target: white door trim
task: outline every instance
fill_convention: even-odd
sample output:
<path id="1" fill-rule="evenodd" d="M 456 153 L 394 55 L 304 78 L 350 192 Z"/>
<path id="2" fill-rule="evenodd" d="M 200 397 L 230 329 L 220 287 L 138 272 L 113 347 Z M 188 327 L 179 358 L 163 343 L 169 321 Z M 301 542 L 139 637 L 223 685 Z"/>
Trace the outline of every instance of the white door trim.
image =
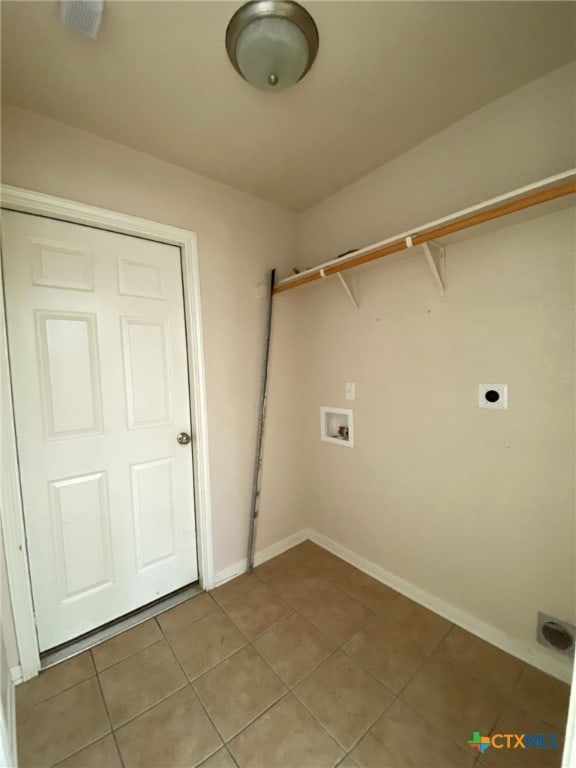
<path id="1" fill-rule="evenodd" d="M 199 571 L 201 584 L 207 589 L 214 585 L 206 390 L 197 238 L 194 232 L 45 194 L 2 184 L 0 188 L 3 208 L 140 237 L 179 247 L 181 252 L 188 354 L 190 397 L 194 435 L 195 490 Z M 40 661 L 29 575 L 12 403 L 11 383 L 8 377 L 8 355 L 3 286 L 0 295 L 0 367 L 4 373 L 0 385 L 1 430 L 0 501 L 0 520 L 3 527 L 9 583 L 23 680 L 38 674 Z"/>
<path id="2" fill-rule="evenodd" d="M 8 725 L 2 708 L 0 706 L 0 766 L 7 768 L 15 768 L 15 762 L 13 757 L 14 753 L 14 741 L 13 737 L 15 730 L 11 733 L 10 727 Z"/>

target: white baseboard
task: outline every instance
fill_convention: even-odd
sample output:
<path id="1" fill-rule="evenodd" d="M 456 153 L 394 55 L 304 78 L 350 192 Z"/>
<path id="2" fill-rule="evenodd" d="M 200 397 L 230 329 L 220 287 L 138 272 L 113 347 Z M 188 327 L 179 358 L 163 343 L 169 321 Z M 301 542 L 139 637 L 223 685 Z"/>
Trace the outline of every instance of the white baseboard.
<path id="1" fill-rule="evenodd" d="M 446 602 L 393 574 L 316 531 L 309 529 L 308 538 L 372 577 L 482 639 L 508 653 L 565 682 L 570 683 L 572 675 L 572 665 L 568 659 L 550 656 L 545 650 L 540 651 L 528 644 L 511 637 L 497 628 Z"/>
<path id="2" fill-rule="evenodd" d="M 576 664 L 575 666 L 572 679 L 571 695 L 565 735 L 564 748 L 562 759 L 562 768 L 573 768 L 576 764 Z"/>
<path id="3" fill-rule="evenodd" d="M 310 529 L 301 529 L 301 530 L 255 553 L 254 564 L 257 566 L 295 546 L 301 543 L 309 537 Z M 215 574 L 215 586 L 220 586 L 230 580 L 246 572 L 247 564 L 247 559 L 245 558 L 231 565 Z"/>
<path id="4" fill-rule="evenodd" d="M 256 553 L 255 564 L 259 565 L 293 547 L 307 539 L 311 540 L 382 583 L 500 649 L 569 684 L 572 676 L 572 664 L 566 659 L 560 657 L 556 658 L 528 644 L 511 637 L 495 627 L 421 589 L 312 529 L 304 528 L 292 535 Z M 217 573 L 215 579 L 216 587 L 246 572 L 246 558 Z"/>
<path id="5" fill-rule="evenodd" d="M 10 674 L 13 684 L 17 685 L 23 682 L 23 675 L 21 666 L 19 665 L 10 668 Z"/>
<path id="6" fill-rule="evenodd" d="M 214 576 L 214 584 L 213 588 L 220 586 L 234 578 L 246 572 L 246 560 L 239 561 L 224 569 L 215 573 Z"/>

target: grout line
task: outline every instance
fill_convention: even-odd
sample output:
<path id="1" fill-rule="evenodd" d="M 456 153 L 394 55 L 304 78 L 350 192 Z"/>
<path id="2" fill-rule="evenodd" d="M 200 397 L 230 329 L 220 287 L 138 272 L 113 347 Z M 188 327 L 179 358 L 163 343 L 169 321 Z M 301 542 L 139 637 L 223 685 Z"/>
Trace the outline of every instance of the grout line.
<path id="1" fill-rule="evenodd" d="M 240 574 L 224 584 L 216 587 L 208 592 L 207 592 L 217 605 L 222 608 L 226 605 L 240 597 L 248 594 L 266 583 L 253 571 L 251 574 L 245 573 Z M 231 584 L 238 579 L 245 577 L 246 576 L 254 576 L 257 583 L 253 584 L 243 591 L 222 603 L 213 595 L 218 591 Z"/>
<path id="2" fill-rule="evenodd" d="M 246 640 L 247 643 L 250 644 L 261 637 L 267 632 L 289 618 L 290 618 L 297 612 L 293 609 L 290 613 L 286 615 L 279 619 L 269 626 L 264 630 L 257 635 L 252 638 L 250 638 L 226 612 L 225 615 L 234 626 L 242 635 Z"/>
<path id="3" fill-rule="evenodd" d="M 333 586 L 329 581 L 308 569 L 311 573 L 303 575 L 306 577 L 313 576 L 322 580 L 326 585 L 325 589 L 322 589 L 318 592 L 308 597 L 304 598 L 304 602 L 303 602 L 297 606 L 293 604 L 290 600 L 283 595 L 278 588 L 273 585 L 272 583 L 276 576 L 275 576 L 263 583 L 276 593 L 276 594 L 297 611 L 305 605 L 326 592 Z"/>
<path id="4" fill-rule="evenodd" d="M 57 649 L 43 653 L 41 660 L 41 670 L 43 671 L 79 655 L 85 651 L 90 650 L 100 644 L 119 636 L 132 629 L 145 623 L 165 611 L 201 594 L 202 590 L 198 584 L 186 586 L 175 594 L 168 595 L 148 605 L 141 607 L 127 616 L 121 617 L 103 627 L 97 627 L 92 631 L 61 646 Z"/>
<path id="5" fill-rule="evenodd" d="M 159 623 L 160 630 L 164 639 L 170 642 L 169 634 L 173 636 L 189 628 L 193 625 L 202 620 L 212 615 L 218 611 L 220 607 L 215 603 L 215 607 L 207 611 L 208 612 L 197 617 L 188 623 L 177 628 L 172 630 L 164 631 Z"/>
<path id="6" fill-rule="evenodd" d="M 418 666 L 416 670 L 406 683 L 397 694 L 398 698 L 401 696 L 408 687 L 416 678 L 419 675 L 423 668 L 429 661 L 432 657 L 435 651 L 430 651 L 426 657 Z"/>
<path id="7" fill-rule="evenodd" d="M 286 698 L 291 694 L 291 691 L 287 689 L 281 696 L 268 706 L 251 720 L 226 740 L 225 741 L 226 747 L 237 737 L 241 734 L 248 728 Z"/>
<path id="8" fill-rule="evenodd" d="M 328 729 L 309 708 L 305 702 L 301 700 L 296 693 L 293 694 L 302 705 L 313 718 L 320 725 L 345 753 L 345 756 L 351 751 L 373 726 L 378 719 L 383 715 L 395 700 L 396 697 L 393 693 L 393 697 L 384 708 L 370 724 L 366 730 L 362 732 L 362 733 L 352 746 L 348 748 L 343 745 Z M 336 647 L 333 651 L 322 663 L 328 662 L 330 658 L 338 653 L 341 649 L 341 647 Z M 388 692 L 391 693 L 389 690 L 378 681 L 380 685 Z M 309 675 L 308 675 L 299 682 L 301 683 L 305 681 Z"/>
<path id="9" fill-rule="evenodd" d="M 234 765 L 238 767 L 239 768 L 239 764 L 231 751 L 226 743 L 225 743 L 222 748 L 227 752 L 231 759 Z"/>
<path id="10" fill-rule="evenodd" d="M 524 662 L 508 695 L 500 693 L 467 672 L 467 670 L 442 654 L 439 650 L 442 643 L 455 626 L 451 621 L 450 627 L 434 648 L 429 650 L 423 643 L 406 632 L 392 620 L 385 618 L 348 593 L 332 580 L 313 570 L 308 563 L 302 562 L 304 566 L 327 583 L 328 587 L 297 608 L 288 603 L 269 581 L 265 582 L 256 574 L 256 578 L 259 583 L 222 605 L 206 592 L 214 602 L 214 607 L 188 624 L 170 632 L 173 635 L 190 627 L 197 622 L 212 615 L 218 610 L 231 622 L 246 642 L 242 647 L 236 649 L 191 680 L 184 669 L 171 644 L 168 635 L 161 626 L 157 616 L 151 618 L 160 629 L 161 639 L 137 650 L 118 662 L 102 670 L 97 671 L 92 650 L 88 649 L 96 672 L 84 679 L 21 711 L 24 712 L 48 701 L 58 695 L 90 680 L 95 676 L 104 705 L 112 735 L 123 765 L 123 761 L 115 732 L 184 689 L 188 685 L 192 690 L 202 709 L 218 735 L 222 743 L 213 753 L 202 760 L 207 760 L 221 748 L 225 748 L 234 763 L 238 764 L 230 750 L 228 744 L 275 706 L 291 695 L 301 704 L 320 727 L 345 753 L 343 761 L 374 725 L 403 694 L 407 688 L 421 672 L 424 666 L 435 657 L 442 660 L 461 673 L 499 698 L 502 704 L 489 731 L 491 733 L 506 707 L 510 704 L 538 717 L 531 709 L 512 701 L 511 697 L 517 688 L 524 671 L 528 665 Z M 299 616 L 330 642 L 333 640 L 301 612 L 306 605 L 325 594 L 330 589 L 334 589 L 362 607 L 368 614 L 365 623 L 356 631 L 333 648 L 327 656 L 306 672 L 302 678 L 292 685 L 285 682 L 254 644 L 262 636 L 285 621 L 295 616 Z M 294 692 L 295 688 L 312 676 L 319 667 L 326 662 L 339 651 L 350 659 L 387 691 L 392 694 L 392 699 L 350 748 L 346 749 L 315 716 Z M 282 695 L 227 740 L 222 735 L 194 687 L 195 682 L 247 647 L 252 649 L 281 683 L 286 690 Z M 112 724 L 108 707 L 103 691 L 100 676 L 104 672 L 163 641 L 165 641 L 173 657 L 184 675 L 186 682 L 181 686 L 133 717 L 114 728 Z M 422 645 L 426 652 L 426 656 L 406 683 L 397 694 L 389 690 L 385 684 L 351 655 L 344 647 L 351 639 L 364 630 L 375 618 L 392 625 L 399 632 Z M 272 624 L 254 638 L 248 638 L 227 613 L 226 607 L 236 600 L 247 596 L 255 589 L 262 585 L 266 586 L 285 603 L 291 612 Z M 461 749 L 463 747 L 426 717 L 412 707 L 402 698 L 402 702 L 434 728 L 439 733 Z M 65 759 L 85 749 L 108 735 L 104 734 L 70 755 L 63 758 Z M 563 731 L 539 717 L 543 721 L 558 733 Z M 346 561 L 316 545 L 314 545 L 336 559 Z M 475 757 L 474 765 L 480 761 L 480 755 Z M 390 605 L 402 595 L 398 595 L 390 601 Z"/>
<path id="11" fill-rule="evenodd" d="M 430 659 L 434 656 L 445 662 L 450 666 L 463 674 L 478 685 L 479 685 L 494 695 L 504 700 L 509 699 L 509 696 L 500 692 L 471 674 L 468 671 L 453 660 L 444 656 L 437 649 L 432 652 Z"/>
<path id="12" fill-rule="evenodd" d="M 242 727 L 239 731 L 234 734 L 226 741 L 207 711 L 198 693 L 193 689 L 196 695 L 200 701 L 207 715 L 219 734 L 228 750 L 230 752 L 228 745 L 233 740 L 270 710 L 284 699 L 291 695 L 298 701 L 301 701 L 293 694 L 293 687 L 291 687 L 281 678 L 268 661 L 267 661 L 253 644 L 253 642 L 249 640 L 248 645 L 262 660 L 268 668 L 286 689 L 286 691 L 276 700 L 264 710 Z M 337 741 L 317 719 L 312 713 L 310 713 L 313 718 L 327 735 L 339 745 Z M 213 667 L 212 670 L 216 668 L 223 660 Z M 237 763 L 232 754 L 231 755 L 236 765 Z M 337 647 L 330 655 L 338 650 Z M 226 658 L 230 659 L 230 656 Z M 304 706 L 302 702 L 299 702 Z M 305 709 L 309 710 L 305 706 Z M 276 622 L 277 624 L 281 622 Z M 246 648 L 247 646 L 242 647 Z M 234 652 L 238 653 L 239 651 Z M 326 661 L 327 659 L 322 660 Z"/>
<path id="13" fill-rule="evenodd" d="M 117 731 L 121 729 L 160 704 L 166 701 L 176 694 L 183 690 L 189 683 L 186 677 L 185 683 L 176 688 L 141 711 L 115 726 L 111 726 L 113 731 Z"/>
<path id="14" fill-rule="evenodd" d="M 367 611 L 369 615 L 366 620 L 358 630 L 344 640 L 338 647 L 341 647 L 357 634 L 365 629 L 368 624 L 376 618 L 380 618 L 376 613 L 366 606 L 345 593 L 337 587 L 332 587 L 343 595 L 351 600 L 361 607 L 365 611 Z M 308 617 L 303 612 L 302 615 L 329 639 L 331 639 L 327 633 L 323 631 Z M 316 597 L 320 597 L 323 595 L 319 595 Z"/>
<path id="15" fill-rule="evenodd" d="M 197 617 L 188 623 L 174 629 L 165 631 L 159 624 L 160 630 L 164 638 L 170 643 L 170 638 L 190 628 L 195 624 L 213 615 L 218 612 L 224 613 L 219 605 L 215 603 L 213 608 L 210 609 L 205 613 Z"/>
<path id="16" fill-rule="evenodd" d="M 435 648 L 433 653 L 437 655 L 452 666 L 462 671 L 474 680 L 479 683 L 492 692 L 504 698 L 510 698 L 515 690 L 526 667 L 527 663 L 488 643 L 472 633 L 468 632 L 474 639 L 478 640 L 508 656 L 514 660 L 520 663 L 520 669 L 508 694 L 503 693 L 495 688 L 490 684 L 480 679 L 469 672 L 457 662 L 441 652 L 440 648 L 447 634 L 443 639 Z M 450 631 L 461 628 L 454 624 Z"/>
<path id="17" fill-rule="evenodd" d="M 443 730 L 422 713 L 409 704 L 402 695 L 408 687 L 416 678 L 420 673 L 425 665 L 436 655 L 447 662 L 454 668 L 467 674 L 459 667 L 443 657 L 435 649 L 429 655 L 421 664 L 415 673 L 398 694 L 398 698 L 415 713 L 421 717 L 428 723 L 438 732 L 454 744 L 463 749 L 463 746 L 456 741 L 453 737 Z M 488 732 L 491 733 L 493 727 L 501 715 L 506 705 L 505 703 L 503 709 L 498 711 L 496 719 Z M 469 675 L 466 675 L 476 683 L 482 685 L 479 681 Z M 498 696 L 505 702 L 504 696 Z M 475 759 L 478 760 L 478 755 Z"/>
<path id="18" fill-rule="evenodd" d="M 343 588 L 333 585 L 337 589 L 338 589 L 351 599 L 357 602 L 365 608 L 373 613 L 375 617 L 391 625 L 406 636 L 424 646 L 429 653 L 435 652 L 447 636 L 447 635 L 457 626 L 430 610 L 421 606 L 417 606 L 431 613 L 435 616 L 449 623 L 449 627 L 433 648 L 429 650 L 426 644 L 406 631 L 401 624 L 391 617 L 380 614 L 373 610 L 358 599 L 346 592 Z M 388 607 L 404 596 L 398 593 L 387 603 Z M 368 574 L 364 574 L 370 578 L 374 578 L 368 576 Z M 410 598 L 404 598 L 408 600 Z"/>
<path id="19" fill-rule="evenodd" d="M 167 700 L 187 686 L 189 682 L 187 677 L 183 670 L 182 671 L 184 676 L 185 682 L 175 689 L 169 692 L 161 698 L 152 704 L 128 719 L 115 726 L 113 725 L 109 714 L 108 714 L 112 730 L 114 732 L 134 721 L 135 719 L 149 711 L 159 704 Z M 165 642 L 173 658 L 181 669 L 181 666 L 170 645 L 167 640 L 164 638 L 132 654 L 122 661 L 127 661 L 140 653 L 160 644 Z M 108 709 L 100 678 L 101 673 L 97 673 L 98 682 L 102 693 L 107 713 Z M 104 674 L 117 665 L 116 664 L 101 671 Z"/>
<path id="20" fill-rule="evenodd" d="M 124 761 L 119 745 L 117 740 L 115 731 L 113 727 L 107 703 L 105 698 L 100 679 L 98 673 L 96 676 L 98 685 L 109 723 L 111 732 L 116 748 L 122 767 L 125 768 Z"/>
<path id="21" fill-rule="evenodd" d="M 228 613 L 225 607 L 221 607 L 224 614 L 233 624 L 240 633 L 245 637 L 247 642 L 251 643 L 263 635 L 268 631 L 285 620 L 289 618 L 299 611 L 280 596 L 275 593 L 276 596 L 281 598 L 286 607 L 289 609 L 289 613 L 275 621 L 255 636 L 251 638 L 246 633 Z M 235 599 L 239 599 L 244 596 L 242 595 Z M 231 605 L 228 602 L 226 606 Z"/>
<path id="22" fill-rule="evenodd" d="M 21 707 L 17 708 L 15 714 L 17 719 L 26 713 L 39 706 L 53 699 L 57 696 L 64 693 L 89 680 L 97 676 L 97 672 L 94 672 L 87 677 L 81 680 L 79 680 L 51 694 L 31 705 L 23 708 Z M 31 681 L 26 681 L 21 685 L 24 685 Z M 38 678 L 31 678 L 32 681 Z"/>
<path id="23" fill-rule="evenodd" d="M 60 757 L 56 763 L 51 764 L 51 768 L 68 759 L 110 735 L 113 735 L 113 730 L 108 710 L 97 675 L 95 675 L 98 687 L 102 700 L 108 721 L 110 730 L 106 733 L 101 735 L 85 744 L 83 746 L 71 753 Z M 76 684 L 77 685 L 84 683 L 88 680 L 92 679 L 92 676 Z M 71 686 L 72 688 L 77 686 Z M 64 691 L 59 692 L 63 693 Z"/>
<path id="24" fill-rule="evenodd" d="M 60 757 L 56 763 L 51 763 L 47 768 L 55 768 L 61 763 L 68 760 L 78 754 L 82 751 L 92 746 L 102 740 L 112 735 L 112 730 L 111 732 L 106 733 L 87 743 L 83 746 L 71 753 Z"/>
<path id="25" fill-rule="evenodd" d="M 225 742 L 201 699 L 188 678 L 184 669 L 175 653 L 172 651 L 174 657 L 187 681 L 186 685 L 178 690 L 183 690 L 184 687 L 189 686 L 191 689 L 193 694 L 196 698 L 209 721 L 213 727 L 216 733 L 223 743 L 214 752 L 202 759 L 202 763 L 207 760 L 217 751 L 225 745 Z M 199 763 L 195 765 L 202 765 Z"/>
<path id="26" fill-rule="evenodd" d="M 521 678 L 526 670 L 529 665 L 525 662 L 522 662 L 520 670 L 516 679 L 512 687 L 510 693 L 510 697 L 515 692 L 519 684 Z"/>
<path id="27" fill-rule="evenodd" d="M 284 686 L 287 688 L 287 692 L 272 704 L 265 710 L 252 720 L 241 729 L 228 740 L 229 741 L 234 738 L 241 733 L 248 727 L 251 725 L 260 717 L 266 712 L 278 703 L 290 693 L 294 692 L 295 687 L 305 680 L 311 675 L 312 675 L 317 668 L 326 662 L 333 655 L 339 650 L 358 664 L 358 662 L 342 647 L 352 638 L 346 638 L 343 642 L 336 646 L 328 656 L 318 663 L 315 667 L 308 671 L 304 677 L 293 685 L 290 685 L 280 678 L 279 678 Z M 362 734 L 362 735 L 355 744 L 365 735 L 379 718 L 383 715 L 396 699 L 400 697 L 403 692 L 419 673 L 424 665 L 436 654 L 443 659 L 453 667 L 461 671 L 477 683 L 482 685 L 482 683 L 474 678 L 470 675 L 463 669 L 449 660 L 450 659 L 445 659 L 442 655 L 438 653 L 437 649 L 440 644 L 440 642 L 436 648 L 430 651 L 426 648 L 427 655 L 420 665 L 405 685 L 397 695 L 392 692 L 393 697 L 385 709 L 378 716 L 374 722 L 369 727 L 366 732 Z M 292 616 L 297 615 L 301 615 L 304 620 L 309 621 L 307 617 L 301 614 L 299 610 L 295 610 L 289 615 L 284 617 L 269 627 L 263 632 L 252 640 L 246 638 L 248 644 L 258 655 L 266 664 L 277 677 L 280 677 L 277 673 L 266 659 L 260 652 L 258 648 L 252 643 L 260 637 L 273 627 L 279 624 Z M 226 657 L 222 659 L 216 664 L 212 667 L 199 675 L 194 679 L 194 681 L 205 674 L 214 669 L 222 663 L 241 650 L 247 646 L 245 644 L 243 647 L 234 651 Z M 383 619 L 361 603 L 360 604 L 373 616 L 368 618 L 365 625 L 350 637 L 354 637 L 359 632 L 363 631 L 369 622 L 375 617 Z M 381 685 L 388 690 L 384 684 L 374 675 L 370 671 L 366 669 L 360 664 L 359 665 L 361 668 Z M 463 747 L 459 744 L 458 744 L 450 737 L 442 731 L 436 726 L 432 723 L 430 723 L 436 730 L 455 744 L 461 748 Z M 306 709 L 311 715 L 328 734 L 332 738 L 334 738 L 321 722 L 319 722 L 312 712 L 310 712 L 303 702 L 301 702 Z M 224 740 L 218 729 L 217 729 L 215 724 L 210 717 L 205 709 L 204 705 L 202 704 L 203 708 L 208 716 L 210 720 L 223 740 Z M 221 610 L 229 619 L 233 623 L 234 623 L 223 608 L 219 606 Z M 493 692 L 503 699 L 507 699 L 505 697 L 495 691 Z M 204 618 L 212 613 L 216 611 L 212 611 L 200 618 Z M 187 681 L 188 680 L 190 685 L 192 685 L 192 681 L 188 677 L 186 674 Z M 313 627 L 317 630 L 322 634 L 325 634 L 316 627 Z M 244 637 L 246 637 L 243 632 L 238 628 L 237 628 Z M 495 722 L 497 722 L 498 717 L 500 717 L 501 713 L 500 711 L 498 715 Z M 422 713 L 416 712 L 421 717 L 423 717 Z M 334 586 L 334 588 L 342 592 L 339 588 Z M 171 646 L 170 647 L 172 652 L 175 656 L 174 652 Z M 422 718 L 428 722 L 429 722 L 426 717 Z M 405 634 L 402 629 L 398 630 Z M 348 595 L 353 601 L 355 599 Z M 166 637 L 169 645 L 170 645 L 168 638 Z M 344 749 L 343 745 L 340 745 L 342 749 Z M 406 635 L 410 638 L 412 636 Z M 295 697 L 300 701 L 297 696 Z M 403 698 L 402 701 L 405 703 Z M 199 695 L 195 692 L 197 696 Z"/>
<path id="28" fill-rule="evenodd" d="M 117 735 L 115 731 L 113 729 L 112 734 L 111 734 L 115 744 L 118 755 L 122 768 L 126 768 L 123 756 L 117 739 Z"/>
<path id="29" fill-rule="evenodd" d="M 427 723 L 431 727 L 439 734 L 453 744 L 466 753 L 466 750 L 463 745 L 455 740 L 452 736 L 448 734 L 437 725 L 407 702 L 407 701 L 399 696 L 397 698 L 401 700 L 402 704 L 408 708 Z M 475 756 L 472 765 L 478 760 L 478 756 Z"/>
<path id="30" fill-rule="evenodd" d="M 205 757 L 204 757 L 200 763 L 195 763 L 192 768 L 197 768 L 197 766 L 200 766 L 206 761 L 216 754 L 220 749 L 226 749 L 226 745 L 220 733 L 205 707 L 199 696 L 190 683 L 189 684 L 190 688 L 191 688 L 194 695 L 195 696 L 208 720 L 212 726 L 221 743 L 215 750 Z M 236 763 L 235 759 L 234 761 L 235 765 Z"/>
<path id="31" fill-rule="evenodd" d="M 297 703 L 301 705 L 317 724 L 321 729 L 335 744 L 346 752 L 345 748 L 340 743 L 336 738 L 328 729 L 294 692 L 293 689 L 289 689 L 275 704 L 277 704 L 291 695 Z M 268 711 L 273 707 L 269 707 L 266 711 Z"/>
<path id="32" fill-rule="evenodd" d="M 414 674 L 402 688 L 400 692 L 397 693 L 390 688 L 371 671 L 342 646 L 337 650 L 339 650 L 358 666 L 361 669 L 387 690 L 395 698 L 399 697 L 400 695 L 411 682 L 419 672 L 428 659 L 425 659 L 418 667 Z"/>
<path id="33" fill-rule="evenodd" d="M 166 642 L 166 638 L 163 636 L 149 644 L 143 647 L 138 649 L 131 653 L 127 656 L 112 664 L 100 670 L 96 669 L 96 675 L 100 675 L 105 673 L 123 663 L 126 662 L 134 656 L 138 654 L 148 650 L 164 642 Z"/>
<path id="34" fill-rule="evenodd" d="M 427 646 L 421 641 L 409 634 L 401 627 L 389 619 L 383 617 L 373 611 L 373 617 L 369 619 L 365 626 L 348 639 L 350 640 L 361 632 L 365 631 L 369 624 L 373 623 L 375 620 L 388 626 L 389 628 L 398 633 L 406 640 L 417 644 L 429 657 L 436 649 L 429 650 Z M 365 606 L 368 610 L 372 610 L 366 606 Z"/>
<path id="35" fill-rule="evenodd" d="M 478 684 L 483 685 L 502 700 L 503 704 L 489 732 L 491 733 L 496 723 L 502 714 L 507 704 L 507 697 L 478 680 L 461 667 L 443 656 L 438 650 L 443 641 L 454 628 L 455 625 L 451 622 L 451 625 L 445 634 L 439 641 L 435 648 L 430 650 L 422 643 L 407 633 L 398 625 L 394 622 L 386 619 L 377 614 L 365 605 L 336 584 L 332 582 L 332 587 L 342 592 L 351 599 L 357 602 L 384 622 L 388 622 L 392 625 L 405 636 L 419 643 L 424 649 L 427 655 L 400 691 L 396 694 L 392 692 L 394 697 L 381 715 L 389 708 L 396 699 L 400 698 L 406 689 L 421 671 L 427 662 L 436 654 L 456 669 L 461 671 Z M 364 631 L 370 620 L 350 638 L 342 643 L 336 650 L 340 650 L 355 662 L 361 668 L 381 685 L 388 689 L 371 671 L 367 669 L 354 658 L 344 647 L 351 638 Z M 462 749 L 462 745 L 459 744 L 432 723 L 429 724 L 436 730 Z M 511 692 L 515 689 L 518 683 L 524 667 L 522 667 L 519 673 Z M 427 722 L 431 722 L 420 713 L 415 710 L 414 711 Z M 390 602 L 391 603 L 401 595 L 397 594 Z M 402 702 L 409 706 L 403 698 Z M 305 676 L 304 680 L 314 671 Z M 368 731 L 374 724 L 373 722 Z M 329 657 L 323 661 L 327 661 Z M 366 735 L 367 731 L 362 735 Z M 476 760 L 480 759 L 477 756 Z M 319 665 L 314 669 L 317 669 Z"/>
<path id="36" fill-rule="evenodd" d="M 162 636 L 158 639 L 154 640 L 148 644 L 130 653 L 126 656 L 101 669 L 98 669 L 93 653 L 92 656 L 96 671 L 96 675 L 100 675 L 108 670 L 113 668 L 126 661 L 136 654 L 146 650 L 162 642 L 165 638 L 159 625 L 157 625 Z M 117 637 L 121 637 L 123 633 L 120 634 L 106 640 L 102 644 Z M 130 632 L 132 628 L 125 631 Z M 92 649 L 90 649 L 91 653 Z"/>
<path id="37" fill-rule="evenodd" d="M 385 715 L 397 698 L 395 695 L 388 703 L 384 708 L 378 715 L 362 733 L 356 740 L 349 750 L 350 752 L 357 747 L 360 742 L 368 733 L 374 726 L 378 720 Z"/>
<path id="38" fill-rule="evenodd" d="M 293 692 L 295 688 L 324 663 L 338 648 L 331 649 L 327 656 L 323 658 L 302 677 L 292 684 L 286 682 L 274 668 L 269 660 L 263 654 L 258 647 L 251 643 L 254 650 L 260 655 L 263 660 L 281 680 L 285 686 L 289 689 L 290 692 Z M 305 617 L 301 617 L 306 620 Z"/>
<path id="39" fill-rule="evenodd" d="M 179 659 L 178 660 L 184 672 L 189 683 L 192 684 L 199 680 L 199 679 L 213 670 L 225 661 L 229 659 L 237 653 L 244 649 L 250 644 L 247 640 L 239 647 L 235 648 L 229 653 L 221 658 L 211 666 L 196 675 L 192 677 L 185 671 L 183 666 Z M 172 649 L 175 656 L 177 656 L 174 650 Z"/>

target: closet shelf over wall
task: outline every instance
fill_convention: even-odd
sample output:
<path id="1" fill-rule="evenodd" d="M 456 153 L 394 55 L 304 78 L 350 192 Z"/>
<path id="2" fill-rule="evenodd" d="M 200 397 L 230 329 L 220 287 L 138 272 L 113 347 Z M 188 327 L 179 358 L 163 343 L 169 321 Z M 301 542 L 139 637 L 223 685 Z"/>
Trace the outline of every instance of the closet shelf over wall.
<path id="1" fill-rule="evenodd" d="M 358 304 L 340 273 L 420 245 L 442 294 L 444 290 L 443 273 L 444 259 L 443 246 L 438 241 L 477 226 L 490 224 L 505 217 L 538 207 L 537 216 L 565 206 L 570 196 L 576 194 L 576 168 L 513 191 L 361 249 L 348 256 L 329 261 L 278 282 L 273 289 L 275 294 L 283 292 L 336 274 L 356 308 Z M 551 207 L 555 202 L 557 207 Z"/>

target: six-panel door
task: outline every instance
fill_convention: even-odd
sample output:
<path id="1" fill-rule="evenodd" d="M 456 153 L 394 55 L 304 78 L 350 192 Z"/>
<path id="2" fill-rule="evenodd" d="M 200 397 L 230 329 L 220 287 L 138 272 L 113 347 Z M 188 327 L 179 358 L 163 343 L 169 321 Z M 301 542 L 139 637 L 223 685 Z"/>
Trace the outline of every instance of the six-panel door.
<path id="1" fill-rule="evenodd" d="M 124 235 L 15 212 L 5 212 L 2 219 L 9 343 L 24 510 L 34 603 L 41 651 L 52 648 L 198 579 L 191 444 L 178 445 L 177 434 L 191 431 L 186 343 L 179 248 Z"/>

